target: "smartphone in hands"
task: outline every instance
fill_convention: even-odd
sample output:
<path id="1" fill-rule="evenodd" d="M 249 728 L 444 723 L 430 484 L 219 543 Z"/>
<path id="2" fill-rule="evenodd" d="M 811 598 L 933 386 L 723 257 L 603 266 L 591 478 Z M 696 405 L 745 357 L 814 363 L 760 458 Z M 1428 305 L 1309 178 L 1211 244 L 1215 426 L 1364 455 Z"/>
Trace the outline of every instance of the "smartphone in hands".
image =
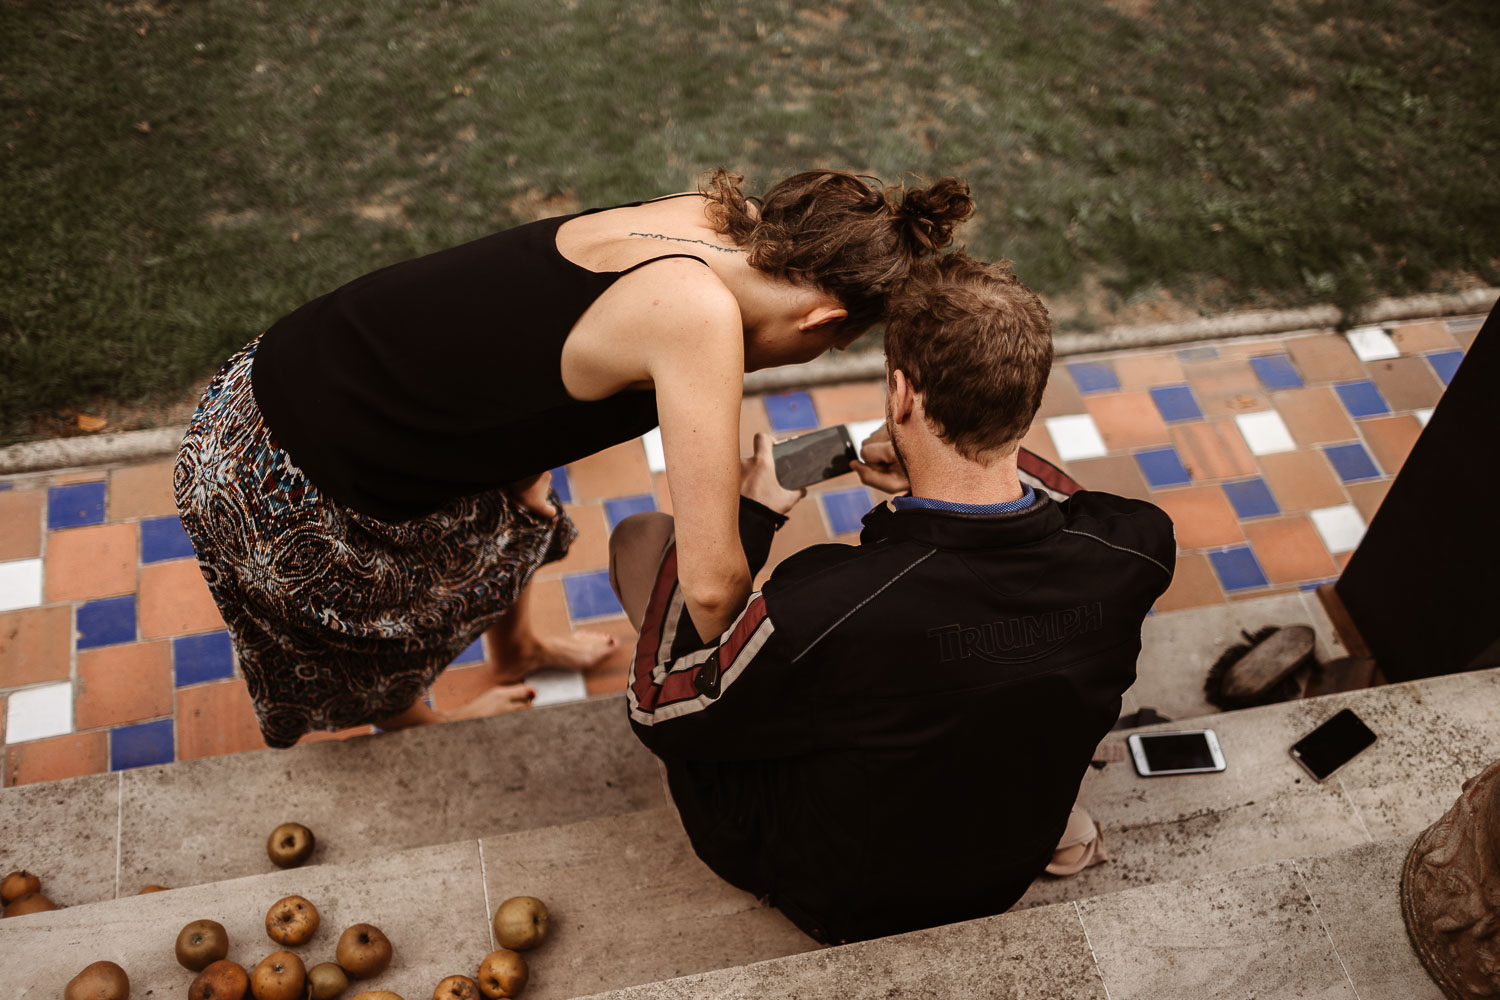
<path id="1" fill-rule="evenodd" d="M 772 450 L 777 480 L 785 489 L 796 490 L 851 471 L 851 462 L 858 458 L 853 440 L 846 425 L 835 425 L 775 443 Z"/>

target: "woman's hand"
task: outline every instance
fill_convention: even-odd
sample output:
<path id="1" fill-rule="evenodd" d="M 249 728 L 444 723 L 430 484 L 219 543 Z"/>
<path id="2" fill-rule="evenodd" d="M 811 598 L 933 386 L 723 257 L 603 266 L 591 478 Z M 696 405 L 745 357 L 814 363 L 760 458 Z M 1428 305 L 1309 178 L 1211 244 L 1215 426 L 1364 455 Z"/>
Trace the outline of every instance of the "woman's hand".
<path id="1" fill-rule="evenodd" d="M 851 462 L 851 467 L 864 484 L 893 495 L 909 492 L 910 486 L 908 479 L 897 458 L 895 448 L 891 440 L 888 426 L 883 426 L 863 442 L 860 452 L 862 461 Z"/>
<path id="2" fill-rule="evenodd" d="M 790 490 L 781 485 L 776 476 L 773 454 L 773 439 L 769 433 L 759 432 L 754 435 L 753 456 L 741 461 L 740 494 L 781 514 L 787 514 L 806 494 L 806 489 Z"/>
<path id="3" fill-rule="evenodd" d="M 550 502 L 549 493 L 551 486 L 551 473 L 550 471 L 509 483 L 505 488 L 516 501 L 527 509 L 547 519 L 555 518 L 558 513 L 555 506 Z"/>

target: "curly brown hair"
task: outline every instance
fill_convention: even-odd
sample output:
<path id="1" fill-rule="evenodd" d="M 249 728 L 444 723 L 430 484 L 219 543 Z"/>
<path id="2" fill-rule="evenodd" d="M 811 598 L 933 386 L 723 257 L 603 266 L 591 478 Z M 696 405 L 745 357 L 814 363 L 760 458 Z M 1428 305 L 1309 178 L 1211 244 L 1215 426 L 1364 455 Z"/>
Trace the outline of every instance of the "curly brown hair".
<path id="1" fill-rule="evenodd" d="M 749 265 L 769 274 L 814 285 L 837 298 L 849 314 L 843 328 L 862 332 L 883 318 L 889 296 L 905 279 L 916 259 L 950 245 L 955 227 L 974 212 L 967 183 L 947 176 L 924 188 L 893 187 L 843 171 L 822 170 L 801 172 L 779 182 L 759 198 L 747 198 L 739 188 L 744 178 L 719 167 L 705 178 L 699 189 L 709 200 L 709 216 L 716 230 L 748 253 Z M 753 202 L 759 211 L 752 215 L 749 205 Z"/>
<path id="2" fill-rule="evenodd" d="M 919 264 L 893 299 L 886 322 L 885 347 L 889 371 L 904 371 L 939 436 L 968 460 L 984 460 L 1005 452 L 1026 433 L 1039 407 L 1051 369 L 1053 349 L 1050 318 L 1041 300 L 1010 271 L 1011 262 L 985 263 L 959 251 Z"/>

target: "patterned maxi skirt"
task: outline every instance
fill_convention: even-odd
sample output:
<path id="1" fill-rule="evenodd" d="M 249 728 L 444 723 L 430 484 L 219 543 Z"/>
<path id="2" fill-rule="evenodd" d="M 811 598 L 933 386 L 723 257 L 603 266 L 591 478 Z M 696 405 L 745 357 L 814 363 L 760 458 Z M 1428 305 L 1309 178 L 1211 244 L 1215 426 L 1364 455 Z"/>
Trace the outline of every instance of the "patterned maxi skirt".
<path id="1" fill-rule="evenodd" d="M 549 520 L 524 508 L 502 489 L 460 498 L 427 516 L 394 524 L 361 515 L 326 496 L 290 461 L 263 420 L 251 390 L 250 371 L 258 339 L 232 357 L 213 378 L 191 422 L 173 473 L 176 502 L 211 592 L 226 623 L 267 745 L 289 747 L 309 730 L 332 730 L 370 723 L 402 712 L 420 698 L 446 665 L 504 613 L 539 566 L 564 557 L 577 532 L 554 495 L 558 516 Z"/>

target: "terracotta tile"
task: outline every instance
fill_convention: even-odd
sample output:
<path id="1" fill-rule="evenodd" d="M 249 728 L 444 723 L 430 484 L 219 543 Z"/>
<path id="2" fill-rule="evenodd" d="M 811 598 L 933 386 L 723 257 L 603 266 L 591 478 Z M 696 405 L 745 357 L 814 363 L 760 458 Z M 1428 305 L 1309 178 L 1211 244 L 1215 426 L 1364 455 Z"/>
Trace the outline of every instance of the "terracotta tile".
<path id="1" fill-rule="evenodd" d="M 139 559 L 138 525 L 134 523 L 117 523 L 65 529 L 50 533 L 44 563 L 44 600 L 50 602 L 83 600 L 131 593 L 136 590 Z"/>
<path id="2" fill-rule="evenodd" d="M 1093 395 L 1084 400 L 1084 407 L 1093 418 L 1106 447 L 1112 451 L 1169 444 L 1169 434 L 1157 406 L 1148 392 L 1131 391 Z"/>
<path id="3" fill-rule="evenodd" d="M 1467 352 L 1472 346 L 1482 326 L 1476 325 L 1468 328 L 1451 331 L 1460 348 Z"/>
<path id="4" fill-rule="evenodd" d="M 763 581 L 781 560 L 811 545 L 825 543 L 831 540 L 816 497 L 810 495 L 793 507 L 787 522 L 776 532 L 766 566 L 757 577 L 755 586 L 758 590 Z"/>
<path id="5" fill-rule="evenodd" d="M 55 474 L 51 478 L 51 484 L 56 485 L 69 485 L 92 482 L 101 482 L 105 481 L 105 475 L 97 469 L 85 469 Z"/>
<path id="6" fill-rule="evenodd" d="M 48 681 L 67 680 L 71 673 L 72 622 L 73 609 L 67 606 L 24 609 L 0 615 L 0 688 L 16 687 Z"/>
<path id="7" fill-rule="evenodd" d="M 110 520 L 134 519 L 163 516 L 177 513 L 172 483 L 174 461 L 124 467 L 111 472 L 108 489 L 108 515 Z"/>
<path id="8" fill-rule="evenodd" d="M 1399 411 L 1435 406 L 1442 394 L 1443 388 L 1428 362 L 1423 357 L 1404 357 L 1367 363 L 1367 368 L 1372 379 L 1392 410 Z"/>
<path id="9" fill-rule="evenodd" d="M 1155 609 L 1159 612 L 1223 603 L 1224 594 L 1205 554 L 1178 554 L 1172 583 L 1164 594 L 1155 602 Z"/>
<path id="10" fill-rule="evenodd" d="M 1334 555 L 1334 559 L 1338 566 L 1340 573 L 1345 569 L 1354 552 L 1352 549 L 1351 551 L 1338 553 Z"/>
<path id="11" fill-rule="evenodd" d="M 1275 392 L 1273 402 L 1297 444 L 1303 447 L 1314 444 L 1354 440 L 1358 437 L 1352 423 L 1333 389 L 1325 386 L 1319 386 Z"/>
<path id="12" fill-rule="evenodd" d="M 1172 350 L 1166 352 L 1126 355 L 1115 358 L 1113 364 L 1117 376 L 1123 388 L 1138 388 L 1181 383 L 1186 380 L 1182 364 Z"/>
<path id="13" fill-rule="evenodd" d="M 1390 479 L 1377 480 L 1347 484 L 1344 488 L 1367 524 L 1372 521 L 1389 490 L 1392 483 Z"/>
<path id="14" fill-rule="evenodd" d="M 1216 486 L 1189 487 L 1158 492 L 1151 500 L 1170 516 L 1175 526 L 1177 545 L 1182 549 L 1210 548 L 1235 544 L 1243 539 L 1239 520 L 1222 488 Z"/>
<path id="15" fill-rule="evenodd" d="M 1222 358 L 1248 358 L 1255 355 L 1267 353 L 1276 353 L 1281 350 L 1285 337 L 1259 337 L 1215 342 Z"/>
<path id="16" fill-rule="evenodd" d="M 740 451 L 742 456 L 750 456 L 753 452 L 753 442 L 755 434 L 759 432 L 772 433 L 775 437 L 761 395 L 742 398 L 739 425 Z"/>
<path id="17" fill-rule="evenodd" d="M 1210 420 L 1178 423 L 1170 427 L 1171 439 L 1180 459 L 1195 481 L 1252 476 L 1257 472 L 1254 458 L 1237 426 L 1233 420 Z"/>
<path id="18" fill-rule="evenodd" d="M 35 558 L 41 555 L 42 511 L 46 495 L 44 491 L 34 490 L 20 491 L 12 489 L 0 492 L 0 561 Z"/>
<path id="19" fill-rule="evenodd" d="M 176 729 L 179 761 L 262 749 L 266 746 L 257 722 L 252 702 L 244 681 L 236 678 L 192 686 L 177 692 Z"/>
<path id="20" fill-rule="evenodd" d="M 1248 360 L 1244 358 L 1232 358 L 1185 366 L 1188 381 L 1206 417 L 1213 418 L 1269 408 L 1270 403 Z"/>
<path id="21" fill-rule="evenodd" d="M 4 764 L 4 784 L 8 787 L 101 773 L 108 769 L 107 731 L 98 731 L 89 733 L 79 733 L 22 743 L 7 747 Z"/>
<path id="22" fill-rule="evenodd" d="M 586 678 L 586 691 L 592 697 L 622 694 L 626 688 L 630 677 L 628 669 L 623 668 L 606 671 L 592 671 Z"/>
<path id="23" fill-rule="evenodd" d="M 651 474 L 647 466 L 644 447 L 639 440 L 630 440 L 568 465 L 573 500 L 577 502 L 646 493 L 651 491 Z"/>
<path id="24" fill-rule="evenodd" d="M 165 641 L 132 643 L 78 652 L 77 658 L 77 677 L 75 703 L 75 725 L 79 731 L 168 716 L 173 712 L 173 689 L 171 645 Z"/>
<path id="25" fill-rule="evenodd" d="M 565 508 L 577 526 L 579 533 L 565 558 L 557 562 L 546 564 L 543 569 L 548 577 L 570 573 L 606 568 L 608 564 L 608 529 L 602 503 L 586 503 L 566 504 Z"/>
<path id="26" fill-rule="evenodd" d="M 1059 458 L 1056 447 L 1042 420 L 1039 416 L 1022 436 L 1021 446 L 1051 463 L 1061 468 L 1069 467 Z"/>
<path id="27" fill-rule="evenodd" d="M 821 425 L 825 426 L 856 421 L 883 418 L 884 412 L 885 386 L 879 379 L 813 387 L 810 392 Z"/>
<path id="28" fill-rule="evenodd" d="M 458 708 L 472 700 L 493 684 L 490 672 L 484 664 L 450 666 L 443 671 L 432 685 L 429 692 L 433 708 L 439 711 L 448 711 Z"/>
<path id="29" fill-rule="evenodd" d="M 1335 334 L 1325 334 L 1285 341 L 1285 346 L 1305 380 L 1309 382 L 1362 379 L 1365 375 L 1364 367 L 1342 336 Z"/>
<path id="30" fill-rule="evenodd" d="M 1312 521 L 1303 515 L 1279 518 L 1260 519 L 1243 524 L 1243 529 L 1269 582 L 1273 584 L 1325 579 L 1336 575 L 1336 567 Z"/>
<path id="31" fill-rule="evenodd" d="M 529 613 L 532 629 L 539 635 L 561 635 L 572 631 L 567 609 L 564 588 L 561 579 L 534 579 L 529 584 Z"/>
<path id="32" fill-rule="evenodd" d="M 1259 460 L 1264 477 L 1275 499 L 1284 512 L 1294 513 L 1346 503 L 1343 491 L 1326 458 L 1319 449 L 1263 455 Z"/>
<path id="33" fill-rule="evenodd" d="M 220 629 L 224 628 L 221 617 L 195 560 L 175 560 L 145 566 L 141 568 L 138 604 L 138 617 L 142 638 L 153 638 Z"/>
<path id="34" fill-rule="evenodd" d="M 1404 354 L 1420 354 L 1428 351 L 1451 350 L 1459 345 L 1449 331 L 1445 321 L 1429 321 L 1395 326 L 1390 329 L 1391 338 Z"/>
<path id="35" fill-rule="evenodd" d="M 1392 476 L 1397 472 L 1406 459 L 1422 430 L 1420 423 L 1411 414 L 1400 414 L 1392 416 L 1366 419 L 1360 423 L 1366 442 L 1381 468 Z"/>
<path id="36" fill-rule="evenodd" d="M 1151 494 L 1136 460 L 1131 455 L 1120 455 L 1072 462 L 1068 467 L 1069 472 L 1085 489 L 1110 493 L 1121 496 L 1142 499 L 1150 499 Z"/>
<path id="37" fill-rule="evenodd" d="M 1041 404 L 1035 417 L 1033 426 L 1038 426 L 1048 417 L 1059 416 L 1084 412 L 1083 397 L 1064 364 L 1056 364 L 1051 371 Z"/>

